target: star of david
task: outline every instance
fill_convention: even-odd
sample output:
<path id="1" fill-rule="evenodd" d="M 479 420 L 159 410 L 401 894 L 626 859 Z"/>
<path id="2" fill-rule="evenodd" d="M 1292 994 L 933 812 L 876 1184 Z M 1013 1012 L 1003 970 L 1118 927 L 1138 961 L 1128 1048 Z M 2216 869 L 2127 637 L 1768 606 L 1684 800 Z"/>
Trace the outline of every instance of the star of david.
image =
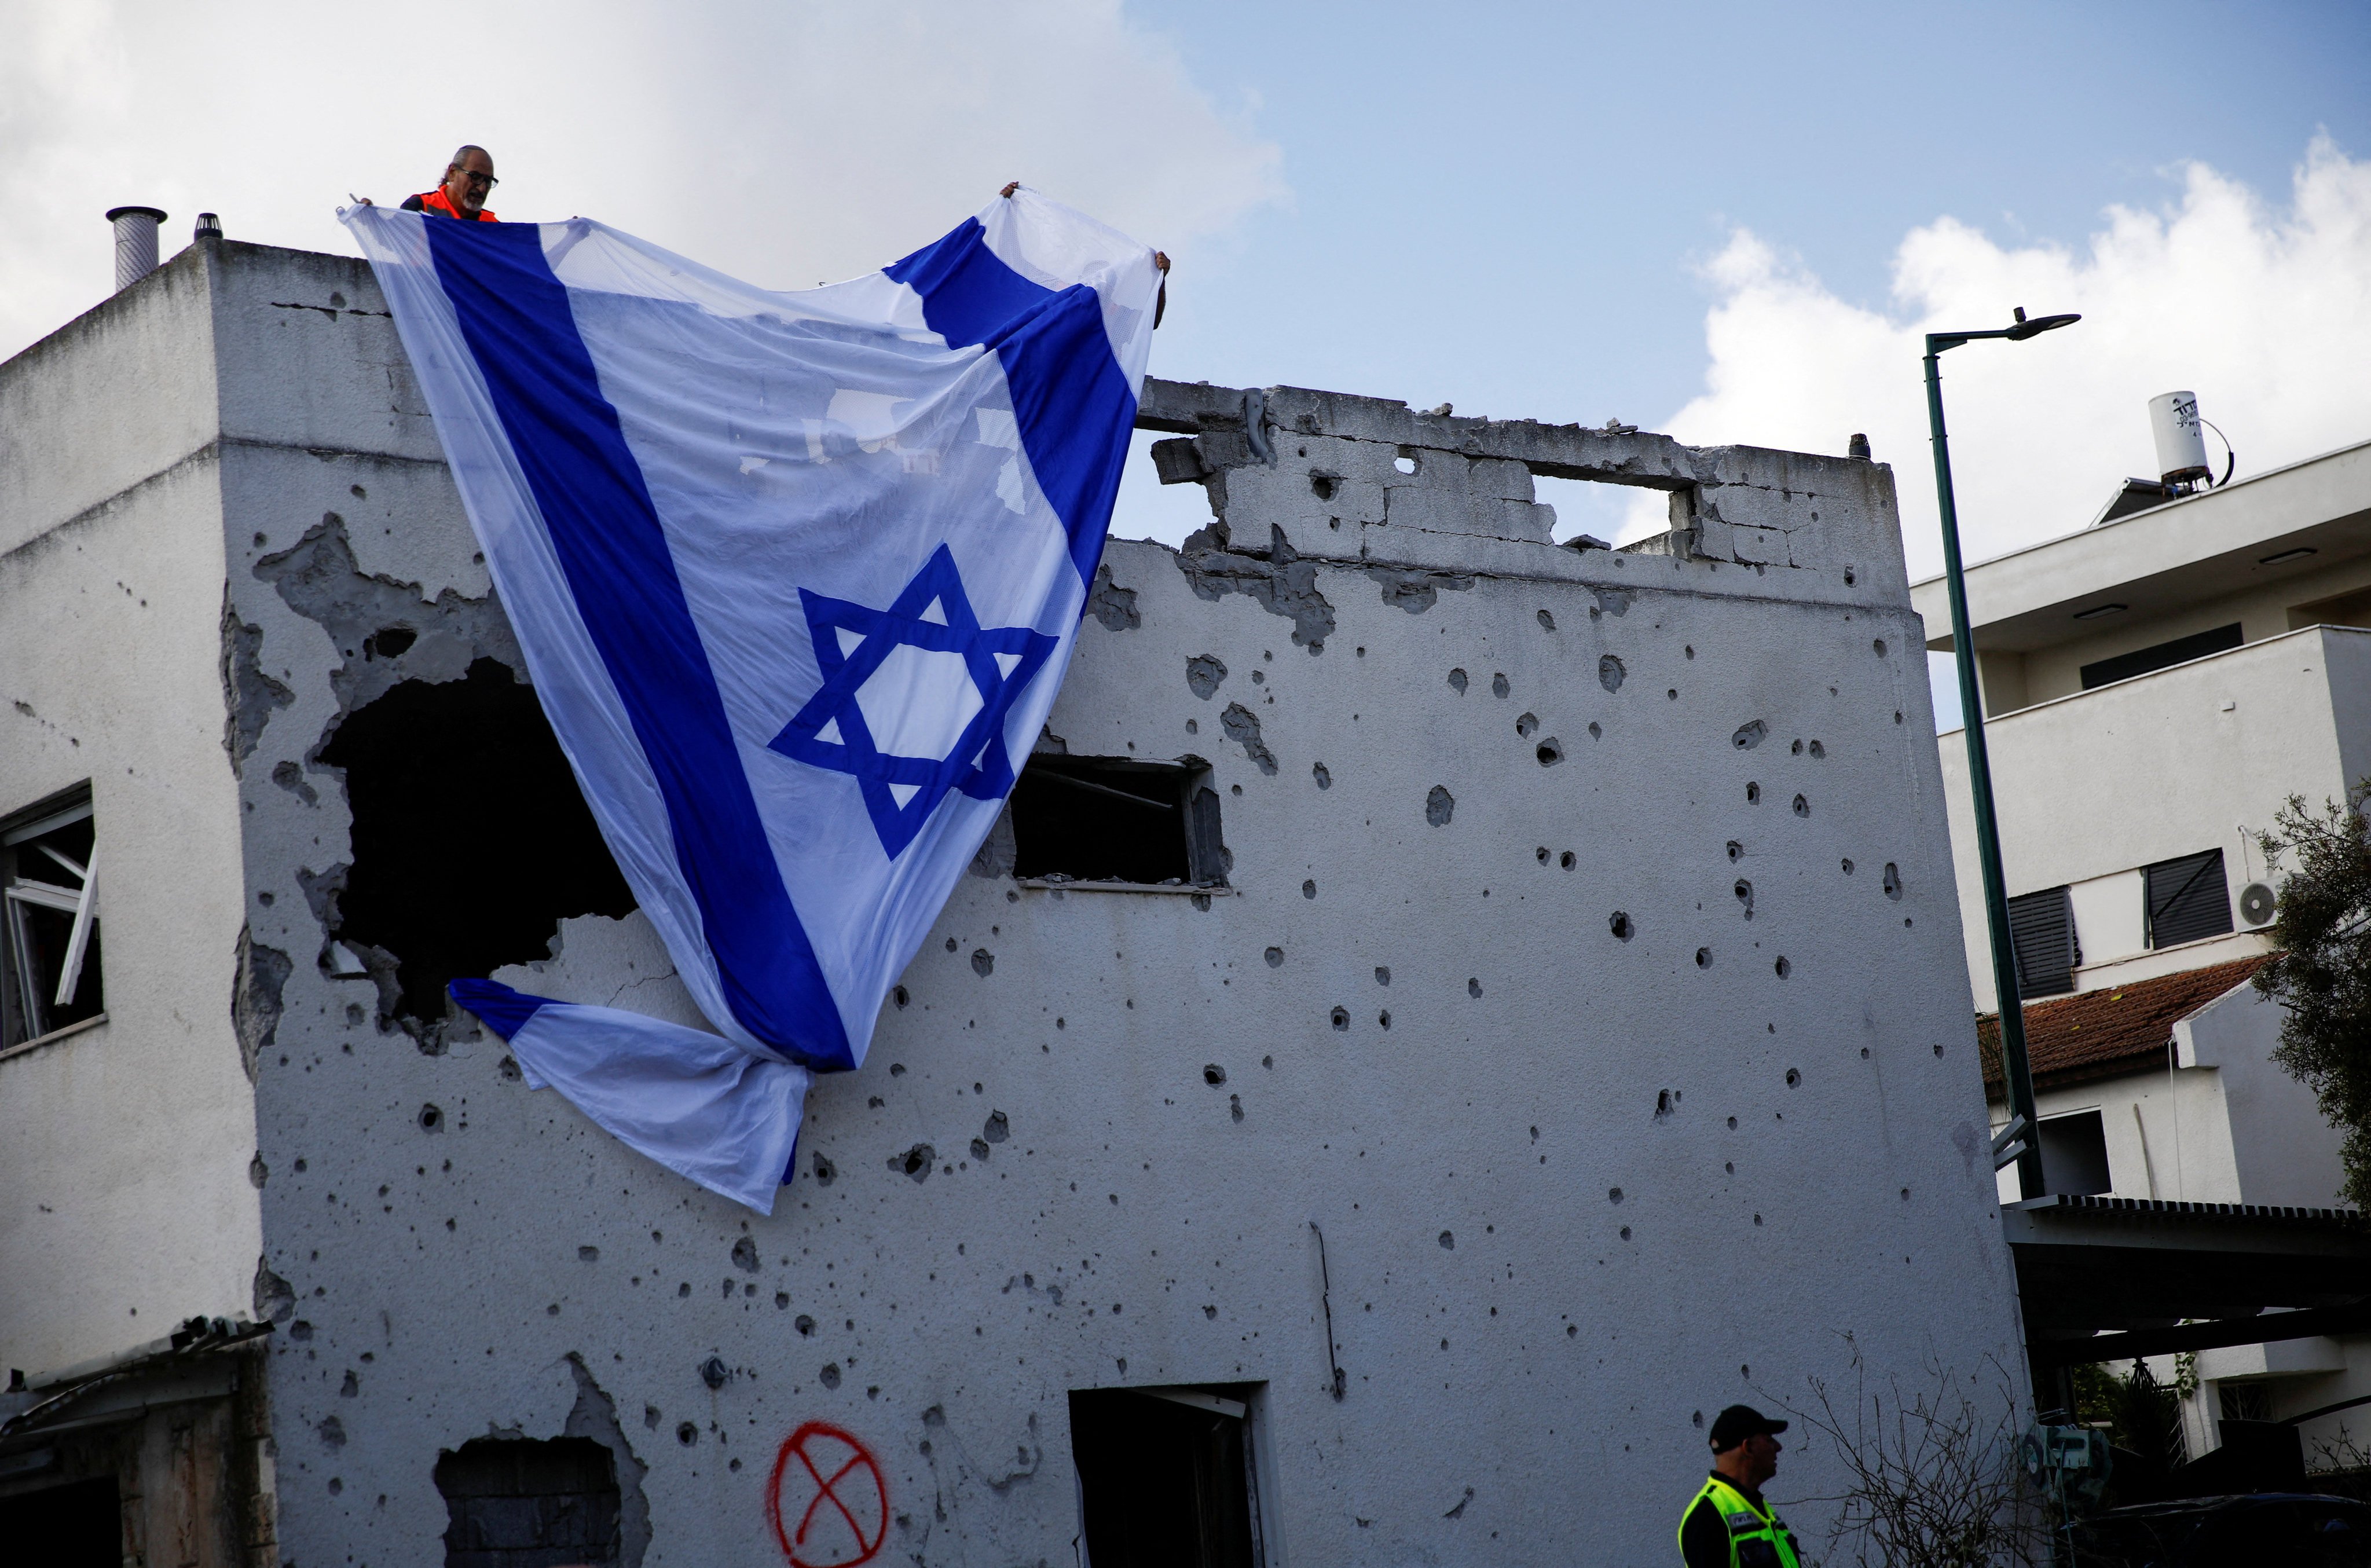
<path id="1" fill-rule="evenodd" d="M 885 610 L 800 590 L 822 685 L 768 746 L 787 758 L 854 776 L 885 852 L 894 860 L 913 839 L 951 790 L 982 801 L 1001 800 L 1015 782 L 1002 731 L 1012 706 L 1052 653 L 1058 640 L 1025 627 L 981 628 L 947 546 L 941 545 Z"/>

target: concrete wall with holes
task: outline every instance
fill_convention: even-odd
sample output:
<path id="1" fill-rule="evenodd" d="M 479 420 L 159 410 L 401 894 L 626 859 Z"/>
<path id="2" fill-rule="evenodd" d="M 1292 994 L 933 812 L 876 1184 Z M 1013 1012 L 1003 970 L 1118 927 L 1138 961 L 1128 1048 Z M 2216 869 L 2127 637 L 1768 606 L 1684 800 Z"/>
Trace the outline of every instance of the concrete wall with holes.
<path id="1" fill-rule="evenodd" d="M 549 1094 L 527 1092 L 491 1036 L 394 1029 L 330 939 L 351 826 L 340 778 L 316 757 L 341 719 L 402 680 L 456 680 L 474 658 L 517 659 L 367 273 L 346 261 L 226 246 L 214 331 L 244 445 L 222 478 L 229 641 L 231 720 L 255 736 L 236 779 L 251 958 L 237 993 L 252 1049 L 262 1230 L 251 1308 L 271 1318 L 282 1557 L 298 1563 L 434 1561 L 446 1514 L 431 1478 L 438 1451 L 491 1433 L 594 1434 L 619 1454 L 629 1562 L 778 1561 L 767 1497 L 787 1439 L 811 1421 L 841 1429 L 877 1466 L 889 1503 L 881 1551 L 931 1563 L 1066 1560 L 1079 1530 L 1065 1393 L 1082 1387 L 1263 1384 L 1256 1404 L 1268 1561 L 1627 1562 L 1659 1557 L 1705 1463 L 1703 1424 L 1725 1402 L 1799 1403 L 1814 1380 L 2017 1364 L 2012 1279 L 1997 1229 L 1918 622 L 1909 608 L 1888 470 L 1863 463 L 1410 412 L 1371 400 L 1156 384 L 1145 402 L 1166 477 L 1208 485 L 1214 525 L 1183 550 L 1115 542 L 1044 746 L 1080 755 L 1206 760 L 1222 800 L 1229 887 L 1134 894 L 1021 885 L 986 854 L 905 976 L 863 1072 L 817 1086 L 796 1181 L 761 1220 L 650 1167 Z M 542 993 L 697 1017 L 639 915 L 563 921 L 547 958 L 502 975 Z M 1678 527 L 1646 553 L 1556 548 L 1532 472 L 1666 489 Z M 184 1002 L 227 1028 L 233 918 Z M 1799 1443 L 1775 1494 L 1834 1491 L 1833 1459 Z M 492 865 L 454 867 L 455 900 L 505 896 Z M 392 659 L 368 640 L 388 624 L 417 633 Z"/>
<path id="2" fill-rule="evenodd" d="M 226 447 L 215 373 L 211 258 L 193 250 L 0 366 L 0 817 L 87 784 L 98 841 L 104 1020 L 17 1045 L 0 1060 L 0 1368 L 48 1370 L 159 1338 L 181 1318 L 244 1310 L 260 1243 L 253 1105 L 229 1006 L 240 938 L 240 821 L 220 676 L 224 559 L 221 489 Z"/>

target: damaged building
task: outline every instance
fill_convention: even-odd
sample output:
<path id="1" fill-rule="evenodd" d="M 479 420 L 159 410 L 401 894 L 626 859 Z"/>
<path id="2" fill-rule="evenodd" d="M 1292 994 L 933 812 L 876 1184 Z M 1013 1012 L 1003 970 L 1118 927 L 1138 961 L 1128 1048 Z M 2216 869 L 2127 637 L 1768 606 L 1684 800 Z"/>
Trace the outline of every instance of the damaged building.
<path id="1" fill-rule="evenodd" d="M 0 861 L 9 931 L 0 1073 L 0 1524 L 121 1561 L 222 1564 L 1130 1563 L 1188 1540 L 1198 1562 L 1630 1562 L 1664 1555 L 1721 1406 L 1800 1404 L 1814 1379 L 2022 1376 L 1926 674 L 1888 469 L 1871 462 L 1434 413 L 1369 397 L 1149 381 L 1139 412 L 1162 480 L 1206 488 L 1212 521 L 1183 547 L 1112 542 L 1066 686 L 1003 819 L 885 1007 L 867 1067 L 817 1082 L 792 1184 L 761 1219 L 644 1161 L 545 1092 L 443 990 L 457 975 L 702 1023 L 606 850 L 540 712 L 380 295 L 362 261 L 205 238 L 0 369 Z M 1627 551 L 1557 545 L 1534 475 L 1666 491 L 1671 530 Z M 1841 1489 L 1833 1455 L 1791 1444 L 1780 1502 Z"/>

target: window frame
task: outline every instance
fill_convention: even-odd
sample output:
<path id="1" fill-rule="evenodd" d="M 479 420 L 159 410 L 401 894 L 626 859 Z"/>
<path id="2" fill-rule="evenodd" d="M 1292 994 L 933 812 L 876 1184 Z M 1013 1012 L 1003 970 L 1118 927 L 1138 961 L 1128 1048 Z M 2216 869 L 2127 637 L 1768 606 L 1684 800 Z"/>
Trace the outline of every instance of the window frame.
<path id="1" fill-rule="evenodd" d="M 14 1055 L 105 1022 L 104 962 L 100 947 L 99 848 L 91 785 L 87 780 L 0 819 L 0 1055 Z M 72 921 L 54 980 L 40 970 L 27 912 L 30 907 L 69 915 Z M 57 847 L 34 842 L 87 820 L 92 823 L 92 847 L 79 866 Z M 96 986 L 95 1006 L 86 1015 L 58 1023 L 55 1013 L 73 1010 L 87 986 Z M 30 873 L 24 861 L 36 854 L 42 856 L 37 875 Z"/>
<path id="2" fill-rule="evenodd" d="M 2068 994 L 2077 990 L 2074 972 L 2083 965 L 2079 936 L 2075 923 L 2069 885 L 2062 885 L 2007 900 L 2013 960 L 2021 1002 Z M 2060 946 L 2066 961 L 2063 970 L 2055 966 L 2056 951 L 2051 954 L 2053 963 L 2037 981 L 2029 970 L 2030 946 L 2048 935 L 2053 914 L 2064 938 Z"/>
<path id="3" fill-rule="evenodd" d="M 2233 934 L 2238 928 L 2233 908 L 2226 864 L 2220 847 L 2150 864 L 2143 868 L 2144 929 L 2148 949 L 2153 951 Z M 2218 911 L 2221 923 L 2212 929 L 2203 929 L 2170 936 L 2161 936 L 2158 928 L 2162 915 L 2173 912 L 2178 900 L 2181 900 L 2210 869 L 2214 874 L 2214 882 L 2222 889 Z M 2161 903 L 2157 893 L 2160 873 L 2169 879 L 2186 866 L 2192 868 Z"/>

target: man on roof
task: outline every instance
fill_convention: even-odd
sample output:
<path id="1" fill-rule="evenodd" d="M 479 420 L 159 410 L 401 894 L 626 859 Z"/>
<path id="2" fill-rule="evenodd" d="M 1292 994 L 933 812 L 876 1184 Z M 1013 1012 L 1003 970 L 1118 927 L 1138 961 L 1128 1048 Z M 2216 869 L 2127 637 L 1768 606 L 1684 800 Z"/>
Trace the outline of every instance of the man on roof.
<path id="1" fill-rule="evenodd" d="M 455 153 L 438 187 L 408 198 L 400 204 L 404 210 L 468 220 L 496 222 L 496 215 L 483 205 L 497 181 L 491 155 L 482 147 L 466 144 Z"/>

